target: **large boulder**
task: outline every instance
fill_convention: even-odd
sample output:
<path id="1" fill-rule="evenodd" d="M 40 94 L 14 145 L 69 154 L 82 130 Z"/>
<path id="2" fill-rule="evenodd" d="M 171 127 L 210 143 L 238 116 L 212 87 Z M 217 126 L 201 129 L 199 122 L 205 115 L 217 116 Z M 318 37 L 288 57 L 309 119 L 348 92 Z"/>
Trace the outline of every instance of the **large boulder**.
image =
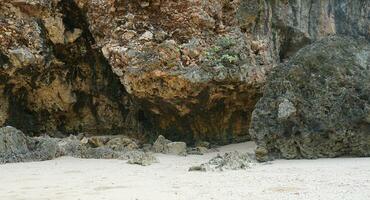
<path id="1" fill-rule="evenodd" d="M 49 160 L 55 158 L 57 154 L 58 145 L 57 140 L 49 137 L 43 137 L 33 138 L 27 137 L 24 133 L 17 129 L 13 127 L 8 126 L 6 127 L 0 128 L 0 164 L 5 163 L 21 162 L 32 161 L 38 161 Z"/>
<path id="2" fill-rule="evenodd" d="M 370 156 L 370 46 L 367 40 L 357 40 L 345 37 L 329 37 L 313 44 L 301 50 L 287 63 L 276 68 L 270 76 L 263 96 L 257 104 L 253 114 L 250 131 L 253 138 L 257 143 L 256 156 L 261 162 L 272 158 L 286 158 L 291 159 L 302 158 L 334 157 L 343 155 L 364 156 Z"/>
<path id="3" fill-rule="evenodd" d="M 26 160 L 29 155 L 30 151 L 28 147 L 28 143 L 29 141 L 27 137 L 20 131 L 14 128 L 9 126 L 10 127 L 6 127 L 0 128 L 0 164 L 3 163 L 14 162 L 18 162 Z"/>

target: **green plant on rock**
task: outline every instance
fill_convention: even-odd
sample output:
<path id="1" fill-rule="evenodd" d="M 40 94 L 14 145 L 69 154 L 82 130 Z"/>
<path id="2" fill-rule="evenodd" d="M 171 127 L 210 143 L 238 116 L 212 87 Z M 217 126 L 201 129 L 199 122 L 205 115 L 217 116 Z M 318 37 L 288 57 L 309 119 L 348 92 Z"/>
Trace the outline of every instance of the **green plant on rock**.
<path id="1" fill-rule="evenodd" d="M 214 67 L 231 67 L 234 65 L 238 64 L 238 63 L 240 59 L 238 54 L 234 48 L 233 48 L 237 43 L 235 39 L 228 36 L 223 36 L 216 41 L 214 45 L 209 48 L 205 53 L 205 58 L 204 62 L 207 66 Z"/>

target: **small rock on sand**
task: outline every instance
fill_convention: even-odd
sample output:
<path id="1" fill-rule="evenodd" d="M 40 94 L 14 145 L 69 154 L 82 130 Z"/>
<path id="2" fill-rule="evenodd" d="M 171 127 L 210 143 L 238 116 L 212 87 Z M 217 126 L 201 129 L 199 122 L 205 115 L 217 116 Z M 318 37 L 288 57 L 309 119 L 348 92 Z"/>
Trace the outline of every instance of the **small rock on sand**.
<path id="1" fill-rule="evenodd" d="M 158 153 L 169 154 L 185 156 L 187 155 L 187 148 L 186 143 L 182 142 L 173 142 L 165 138 L 164 136 L 160 135 L 157 139 L 153 145 L 152 150 L 153 148 L 153 152 Z"/>
<path id="2" fill-rule="evenodd" d="M 238 170 L 250 168 L 253 164 L 254 162 L 247 153 L 241 153 L 237 151 L 226 153 L 223 155 L 218 155 L 207 162 L 200 165 L 190 167 L 188 171 L 215 171 L 234 170 Z"/>

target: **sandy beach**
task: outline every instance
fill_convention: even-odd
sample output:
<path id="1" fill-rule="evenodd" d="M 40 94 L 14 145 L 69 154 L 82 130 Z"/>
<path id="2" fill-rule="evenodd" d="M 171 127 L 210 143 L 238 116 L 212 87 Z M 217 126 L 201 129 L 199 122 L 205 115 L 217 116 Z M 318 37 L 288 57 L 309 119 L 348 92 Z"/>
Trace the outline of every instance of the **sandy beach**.
<path id="1" fill-rule="evenodd" d="M 217 154 L 216 152 L 200 156 L 192 155 L 185 157 L 156 154 L 161 162 L 147 167 L 127 164 L 124 160 L 108 160 L 80 159 L 64 157 L 49 161 L 0 165 L 0 200 L 11 200 L 24 199 L 31 200 L 51 199 L 55 200 L 63 199 L 84 200 L 99 199 L 136 200 L 171 199 L 175 200 L 202 199 L 206 200 L 213 199 L 255 199 L 262 200 L 279 199 L 283 200 L 298 199 L 317 200 L 321 199 L 330 200 L 361 200 L 370 199 L 370 158 L 346 158 L 307 160 L 277 160 L 267 164 L 257 164 L 248 170 L 216 172 L 188 172 L 188 167 L 205 162 Z M 243 152 L 253 152 L 254 144 L 250 142 L 230 145 L 221 147 L 219 153 L 228 152 L 236 150 Z"/>

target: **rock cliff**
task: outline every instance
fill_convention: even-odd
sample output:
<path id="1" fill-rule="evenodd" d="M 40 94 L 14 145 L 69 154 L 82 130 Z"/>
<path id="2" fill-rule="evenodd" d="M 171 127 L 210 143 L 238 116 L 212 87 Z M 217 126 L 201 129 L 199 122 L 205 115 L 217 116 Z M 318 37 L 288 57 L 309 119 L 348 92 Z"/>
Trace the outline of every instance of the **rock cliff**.
<path id="1" fill-rule="evenodd" d="M 369 16 L 370 2 L 366 0 L 290 1 L 260 0 L 129 0 L 125 1 L 119 0 L 3 0 L 0 4 L 0 94 L 0 125 L 13 125 L 28 134 L 47 133 L 53 135 L 83 132 L 94 134 L 130 134 L 140 138 L 152 139 L 161 133 L 170 139 L 191 142 L 198 140 L 206 140 L 216 143 L 227 143 L 249 139 L 249 124 L 255 105 L 262 95 L 268 74 L 274 67 L 288 59 L 304 46 L 330 35 L 348 35 L 368 42 L 370 37 Z"/>

